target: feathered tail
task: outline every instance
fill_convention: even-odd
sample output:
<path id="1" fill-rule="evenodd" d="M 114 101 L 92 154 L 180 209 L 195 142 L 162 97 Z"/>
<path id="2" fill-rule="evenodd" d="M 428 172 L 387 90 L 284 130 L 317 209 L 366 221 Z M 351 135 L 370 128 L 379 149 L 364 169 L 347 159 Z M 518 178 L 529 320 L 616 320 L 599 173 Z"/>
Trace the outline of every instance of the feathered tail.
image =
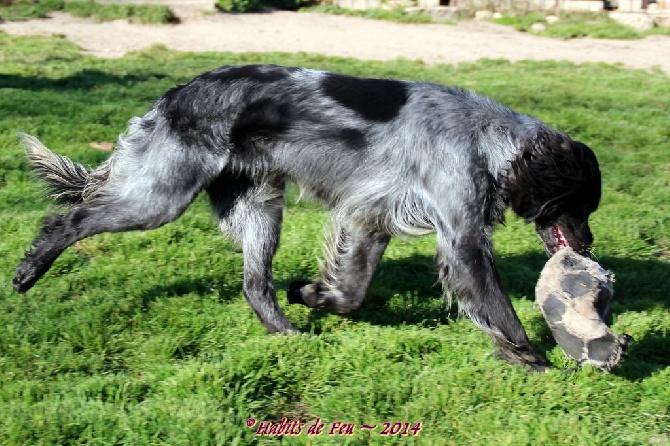
<path id="1" fill-rule="evenodd" d="M 73 206 L 81 202 L 89 195 L 92 189 L 96 189 L 100 182 L 99 173 L 91 171 L 82 165 L 74 162 L 66 157 L 54 153 L 41 143 L 36 137 L 23 133 L 19 133 L 20 141 L 31 164 L 36 175 L 45 182 L 49 198 L 55 199 L 58 203 L 67 206 Z"/>

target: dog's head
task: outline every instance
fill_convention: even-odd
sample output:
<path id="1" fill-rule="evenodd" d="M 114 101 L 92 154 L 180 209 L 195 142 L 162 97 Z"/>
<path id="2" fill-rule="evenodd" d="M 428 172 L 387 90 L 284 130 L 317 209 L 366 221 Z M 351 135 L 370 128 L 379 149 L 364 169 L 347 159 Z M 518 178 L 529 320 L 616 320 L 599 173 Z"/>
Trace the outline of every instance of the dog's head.
<path id="1" fill-rule="evenodd" d="M 601 196 L 601 176 L 596 156 L 585 144 L 574 141 L 562 134 L 551 131 L 544 130 L 536 132 L 532 137 L 520 138 L 519 155 L 512 160 L 505 190 L 505 198 L 515 212 L 529 222 L 533 222 L 549 256 L 568 246 L 577 252 L 585 255 L 589 253 L 593 238 L 588 222 L 589 215 L 597 209 Z"/>

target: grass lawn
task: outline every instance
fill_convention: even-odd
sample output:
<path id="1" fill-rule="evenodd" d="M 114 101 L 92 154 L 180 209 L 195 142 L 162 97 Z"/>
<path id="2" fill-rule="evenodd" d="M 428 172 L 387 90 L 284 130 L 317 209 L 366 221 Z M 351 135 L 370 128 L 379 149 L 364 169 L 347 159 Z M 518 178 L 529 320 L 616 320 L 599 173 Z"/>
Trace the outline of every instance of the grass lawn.
<path id="1" fill-rule="evenodd" d="M 46 18 L 51 11 L 63 11 L 76 17 L 91 18 L 99 22 L 124 19 L 134 22 L 146 24 L 164 24 L 178 21 L 166 5 L 151 5 L 108 3 L 104 4 L 98 3 L 93 0 L 13 0 L 10 6 L 0 7 L 0 20 L 17 21 L 39 18 Z"/>
<path id="2" fill-rule="evenodd" d="M 392 9 L 370 8 L 372 9 L 350 9 L 335 5 L 325 5 L 320 5 L 302 8 L 302 12 L 314 12 L 365 18 L 369 19 L 384 20 L 403 23 L 433 23 L 434 21 L 429 15 L 421 12 L 409 12 L 400 7 Z M 452 24 L 456 22 L 442 21 L 446 24 Z"/>
<path id="3" fill-rule="evenodd" d="M 281 439 L 285 444 L 511 444 L 596 444 L 629 445 L 670 443 L 670 81 L 666 75 L 604 65 L 490 60 L 456 66 L 428 66 L 412 61 L 377 63 L 300 54 L 186 54 L 155 48 L 114 61 L 82 57 L 75 46 L 60 38 L 16 38 L 0 33 L 0 344 L 0 441 L 4 444 L 266 444 L 279 439 L 254 436 L 260 422 L 298 419 L 307 424 L 300 435 Z M 241 253 L 221 238 L 203 196 L 176 222 L 155 231 L 97 235 L 68 249 L 27 295 L 16 295 L 9 285 L 15 269 L 46 214 L 55 210 L 32 179 L 16 138 L 17 130 L 35 134 L 54 150 L 88 164 L 100 163 L 109 153 L 89 147 L 92 142 L 114 142 L 130 117 L 143 114 L 162 91 L 221 64 L 254 62 L 318 67 L 351 74 L 424 80 L 473 88 L 523 112 L 533 114 L 592 146 L 601 162 L 604 185 L 603 205 L 591 220 L 600 262 L 617 273 L 613 329 L 636 338 L 627 359 L 609 375 L 587 367 L 571 375 L 562 372 L 571 366 L 557 346 L 533 301 L 534 287 L 546 258 L 532 228 L 510 215 L 508 224 L 495 232 L 496 256 L 507 288 L 532 341 L 557 368 L 546 374 L 531 374 L 495 360 L 490 339 L 444 304 L 432 267 L 434 237 L 392 241 L 364 306 L 348 318 L 288 305 L 284 291 L 291 280 L 316 276 L 325 214 L 317 204 L 296 201 L 296 190 L 290 190 L 281 247 L 274 263 L 280 304 L 303 335 L 288 337 L 267 334 L 243 298 Z M 385 423 L 421 423 L 419 434 L 380 436 Z M 356 423 L 352 436 L 327 436 L 333 422 Z M 308 436 L 306 429 L 319 418 L 325 425 L 321 435 Z M 361 424 L 378 425 L 374 430 L 359 429 Z"/>
<path id="4" fill-rule="evenodd" d="M 505 15 L 491 21 L 495 23 L 512 26 L 519 31 L 530 32 L 533 24 L 542 22 L 546 26 L 545 30 L 535 33 L 543 36 L 563 39 L 584 38 L 619 39 L 626 40 L 643 38 L 652 35 L 670 35 L 670 26 L 657 26 L 646 31 L 637 31 L 610 18 L 606 12 L 592 13 L 565 12 L 560 15 L 560 20 L 553 24 L 548 24 L 543 13 L 532 12 L 524 15 Z"/>

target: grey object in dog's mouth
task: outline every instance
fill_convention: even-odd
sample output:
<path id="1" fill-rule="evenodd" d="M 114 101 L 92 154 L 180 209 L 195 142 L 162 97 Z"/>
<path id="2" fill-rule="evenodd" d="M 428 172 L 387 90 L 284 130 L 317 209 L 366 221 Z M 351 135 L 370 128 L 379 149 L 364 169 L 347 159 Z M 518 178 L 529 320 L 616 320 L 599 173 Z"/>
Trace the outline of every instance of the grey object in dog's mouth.
<path id="1" fill-rule="evenodd" d="M 609 328 L 611 321 L 610 305 L 614 294 L 614 275 L 594 261 L 577 253 L 570 248 L 563 248 L 550 258 L 542 271 L 536 289 L 536 299 L 556 341 L 567 356 L 582 363 L 589 363 L 602 370 L 609 371 L 624 358 L 628 343 L 633 339 L 627 335 L 618 335 Z"/>

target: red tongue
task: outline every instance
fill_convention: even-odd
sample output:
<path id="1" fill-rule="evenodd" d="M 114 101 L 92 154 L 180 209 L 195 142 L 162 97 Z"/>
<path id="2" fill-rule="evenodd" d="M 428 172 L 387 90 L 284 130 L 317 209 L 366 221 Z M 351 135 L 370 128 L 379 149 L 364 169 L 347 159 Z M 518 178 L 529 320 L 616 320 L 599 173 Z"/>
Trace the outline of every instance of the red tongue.
<path id="1" fill-rule="evenodd" d="M 556 224 L 552 227 L 554 235 L 554 236 L 558 243 L 559 247 L 567 247 L 569 246 L 563 234 L 557 224 Z"/>

